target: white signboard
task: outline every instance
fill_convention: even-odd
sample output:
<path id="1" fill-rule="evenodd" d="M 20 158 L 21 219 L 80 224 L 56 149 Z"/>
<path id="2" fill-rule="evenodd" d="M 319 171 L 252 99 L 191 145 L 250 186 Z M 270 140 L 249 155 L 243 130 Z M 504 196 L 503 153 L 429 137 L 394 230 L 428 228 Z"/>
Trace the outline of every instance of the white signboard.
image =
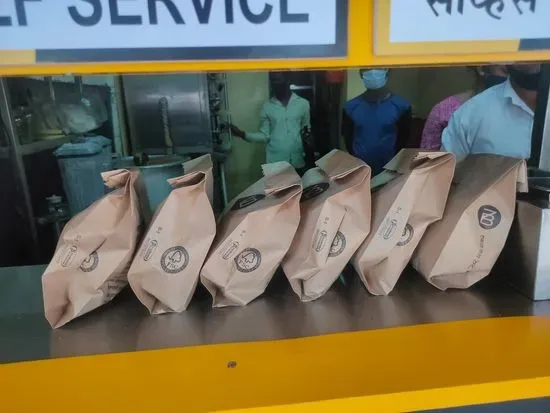
<path id="1" fill-rule="evenodd" d="M 35 49 L 39 51 L 57 50 L 56 56 L 68 56 L 66 50 L 102 50 L 125 49 L 129 57 L 129 49 L 168 49 L 233 48 L 226 56 L 245 57 L 258 55 L 263 58 L 262 52 L 248 49 L 245 53 L 239 53 L 235 48 L 311 46 L 323 46 L 326 54 L 330 55 L 328 46 L 339 47 L 339 55 L 346 49 L 347 26 L 343 30 L 341 24 L 347 25 L 347 0 L 13 0 L 0 0 L 0 50 L 24 50 Z M 215 52 L 210 58 L 225 58 Z M 204 50 L 200 56 L 206 57 Z"/>
<path id="2" fill-rule="evenodd" d="M 550 39 L 550 0 L 391 0 L 390 43 L 465 41 L 517 40 L 536 39 Z"/>

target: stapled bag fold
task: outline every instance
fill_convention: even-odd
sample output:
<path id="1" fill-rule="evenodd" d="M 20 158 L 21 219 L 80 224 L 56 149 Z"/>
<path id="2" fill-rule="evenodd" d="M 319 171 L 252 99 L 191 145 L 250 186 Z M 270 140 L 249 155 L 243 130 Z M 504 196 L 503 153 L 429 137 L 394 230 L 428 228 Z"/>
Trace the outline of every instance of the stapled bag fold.
<path id="1" fill-rule="evenodd" d="M 139 186 L 139 173 L 126 170 L 117 170 L 102 173 L 105 184 L 114 190 L 71 219 L 66 225 L 61 235 L 53 258 L 42 277 L 43 295 L 46 320 L 55 328 L 60 327 L 72 320 L 99 307 L 112 300 L 127 284 L 127 273 L 136 248 L 141 220 L 138 197 L 136 190 Z"/>
<path id="2" fill-rule="evenodd" d="M 160 314 L 174 312 L 181 312 L 187 309 L 197 286 L 201 269 L 216 233 L 215 217 L 212 208 L 213 185 L 212 164 L 210 155 L 205 155 L 183 164 L 184 176 L 167 180 L 173 189 L 153 218 L 129 271 L 128 280 L 137 297 L 152 314 Z"/>
<path id="3" fill-rule="evenodd" d="M 334 150 L 316 162 L 317 167 L 306 172 L 303 178 L 304 191 L 301 200 L 301 222 L 291 247 L 283 262 L 283 269 L 294 291 L 302 301 L 311 301 L 319 298 L 326 293 L 339 276 L 356 250 L 367 236 L 370 230 L 371 203 L 370 182 L 371 169 L 364 162 L 342 151 Z"/>
<path id="4" fill-rule="evenodd" d="M 245 306 L 264 292 L 290 246 L 300 220 L 300 209 L 299 202 L 302 191 L 301 179 L 291 165 L 285 162 L 263 165 L 264 177 L 242 193 L 228 205 L 218 226 L 218 232 L 201 273 L 201 281 L 213 297 L 213 307 Z"/>

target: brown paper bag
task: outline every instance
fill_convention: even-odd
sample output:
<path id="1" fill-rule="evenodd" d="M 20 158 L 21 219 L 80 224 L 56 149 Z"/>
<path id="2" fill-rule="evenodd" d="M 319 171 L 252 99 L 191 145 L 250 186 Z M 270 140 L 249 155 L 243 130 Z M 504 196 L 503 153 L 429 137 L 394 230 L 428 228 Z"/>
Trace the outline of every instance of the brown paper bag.
<path id="1" fill-rule="evenodd" d="M 516 190 L 526 191 L 526 161 L 494 155 L 484 154 L 482 155 L 471 155 L 458 165 L 453 184 L 449 196 L 443 219 L 428 228 L 413 257 L 412 264 L 430 283 L 442 290 L 449 288 L 468 288 L 489 274 L 503 248 L 514 217 L 516 197 Z"/>
<path id="2" fill-rule="evenodd" d="M 300 178 L 291 165 L 284 161 L 263 166 L 264 177 L 241 194 L 230 203 L 222 218 L 215 241 L 201 272 L 201 281 L 212 295 L 214 307 L 246 305 L 263 293 L 289 248 L 300 220 L 300 211 L 299 202 L 302 190 Z"/>
<path id="3" fill-rule="evenodd" d="M 370 168 L 362 161 L 342 151 L 334 150 L 315 163 L 318 167 L 307 171 L 303 178 L 304 189 L 301 201 L 301 222 L 289 252 L 283 261 L 283 269 L 293 289 L 302 301 L 311 301 L 322 297 L 337 279 L 356 250 L 364 240 L 370 231 L 371 200 L 370 187 Z"/>
<path id="4" fill-rule="evenodd" d="M 213 190 L 212 162 L 209 154 L 183 164 L 184 176 L 168 180 L 173 189 L 167 199 L 159 208 L 145 236 L 138 253 L 133 262 L 128 275 L 129 282 L 138 299 L 145 305 L 152 314 L 161 314 L 171 312 L 181 312 L 186 309 L 195 291 L 199 277 L 199 273 L 214 238 L 216 230 L 215 218 L 211 205 Z"/>
<path id="5" fill-rule="evenodd" d="M 49 323 L 55 328 L 62 326 L 73 319 L 93 310 L 113 299 L 127 284 L 127 272 L 135 250 L 141 220 L 139 210 L 136 188 L 139 173 L 125 170 L 116 170 L 101 174 L 108 188 L 118 189 L 105 196 L 71 219 L 66 225 L 60 237 L 56 251 L 42 278 L 45 315 Z"/>
<path id="6" fill-rule="evenodd" d="M 442 218 L 455 168 L 455 159 L 453 155 L 445 152 L 425 152 L 414 149 L 404 149 L 389 163 L 385 166 L 385 171 L 373 178 L 371 185 L 372 191 L 372 231 L 353 257 L 352 263 L 369 292 L 375 295 L 387 295 L 392 291 L 428 226 Z"/>

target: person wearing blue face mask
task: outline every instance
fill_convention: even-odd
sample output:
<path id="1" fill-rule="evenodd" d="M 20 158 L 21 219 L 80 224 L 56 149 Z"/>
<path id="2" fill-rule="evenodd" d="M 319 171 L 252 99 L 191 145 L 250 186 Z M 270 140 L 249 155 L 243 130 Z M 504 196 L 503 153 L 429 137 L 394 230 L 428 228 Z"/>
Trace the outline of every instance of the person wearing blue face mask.
<path id="1" fill-rule="evenodd" d="M 342 132 L 348 152 L 366 162 L 371 168 L 374 174 L 380 173 L 383 169 L 384 165 L 392 159 L 399 150 L 405 147 L 410 134 L 411 114 L 411 104 L 403 98 L 393 94 L 387 86 L 389 71 L 385 69 L 361 69 L 359 73 L 363 81 L 366 91 L 345 104 L 342 123 Z"/>

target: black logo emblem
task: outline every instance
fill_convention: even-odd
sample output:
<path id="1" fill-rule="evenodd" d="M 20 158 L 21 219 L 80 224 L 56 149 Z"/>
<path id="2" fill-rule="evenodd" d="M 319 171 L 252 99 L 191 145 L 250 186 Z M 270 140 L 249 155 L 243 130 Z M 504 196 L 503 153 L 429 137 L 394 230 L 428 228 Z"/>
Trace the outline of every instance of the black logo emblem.
<path id="1" fill-rule="evenodd" d="M 329 257 L 336 257 L 340 255 L 344 250 L 346 246 L 346 239 L 344 235 L 344 234 L 339 231 L 338 231 L 332 243 L 329 254 Z"/>
<path id="2" fill-rule="evenodd" d="M 74 258 L 78 250 L 77 246 L 73 244 L 64 244 L 61 248 L 56 260 L 62 267 L 67 267 L 71 265 Z"/>
<path id="3" fill-rule="evenodd" d="M 478 211 L 478 217 L 479 225 L 484 229 L 488 230 L 496 228 L 500 224 L 502 217 L 500 211 L 496 207 L 489 205 L 483 205 Z"/>
<path id="4" fill-rule="evenodd" d="M 411 225 L 407 223 L 405 227 L 401 238 L 397 245 L 398 246 L 402 247 L 406 245 L 410 242 L 414 235 L 414 230 Z"/>
<path id="5" fill-rule="evenodd" d="M 232 257 L 234 253 L 236 253 L 237 250 L 239 246 L 239 242 L 235 241 L 231 241 L 230 243 L 223 252 L 222 254 L 222 258 L 225 260 L 227 260 Z"/>
<path id="6" fill-rule="evenodd" d="M 84 272 L 90 272 L 94 271 L 97 267 L 99 262 L 99 259 L 97 251 L 95 251 L 87 257 L 82 263 L 80 267 L 80 269 Z"/>
<path id="7" fill-rule="evenodd" d="M 235 261 L 238 271 L 245 273 L 249 273 L 254 271 L 260 267 L 261 263 L 261 252 L 254 248 L 247 248 L 235 257 Z"/>
<path id="8" fill-rule="evenodd" d="M 246 208 L 252 205 L 265 198 L 265 194 L 255 194 L 257 195 L 253 195 L 239 199 L 235 203 L 231 209 L 233 211 L 235 211 Z"/>
<path id="9" fill-rule="evenodd" d="M 325 246 L 325 245 L 327 241 L 328 234 L 326 230 L 321 231 L 317 230 L 316 235 L 314 239 L 313 247 L 316 252 L 321 252 Z"/>
<path id="10" fill-rule="evenodd" d="M 187 266 L 189 262 L 189 255 L 187 251 L 184 247 L 180 246 L 175 246 L 177 247 L 172 247 L 165 251 L 161 257 L 160 261 L 162 268 L 166 273 L 171 274 L 175 274 L 180 272 L 184 270 Z"/>
<path id="11" fill-rule="evenodd" d="M 397 227 L 397 220 L 395 219 L 389 219 L 389 217 L 386 221 L 381 233 L 383 238 L 386 240 L 390 239 L 393 235 Z"/>
<path id="12" fill-rule="evenodd" d="M 149 261 L 152 257 L 158 245 L 158 243 L 156 240 L 152 240 L 149 244 L 147 244 L 144 252 L 143 259 L 145 261 Z"/>
<path id="13" fill-rule="evenodd" d="M 323 193 L 328 189 L 330 185 L 327 183 L 320 183 L 308 187 L 304 189 L 301 198 L 300 202 L 304 202 L 308 201 L 317 197 Z"/>

